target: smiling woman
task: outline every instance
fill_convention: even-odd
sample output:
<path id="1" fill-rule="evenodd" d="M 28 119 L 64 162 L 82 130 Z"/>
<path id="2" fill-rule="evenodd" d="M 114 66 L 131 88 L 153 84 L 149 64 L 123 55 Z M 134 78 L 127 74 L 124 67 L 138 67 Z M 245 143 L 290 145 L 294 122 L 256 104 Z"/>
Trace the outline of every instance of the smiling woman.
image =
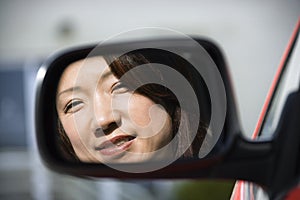
<path id="1" fill-rule="evenodd" d="M 84 59 L 71 63 L 63 73 L 58 86 L 56 101 L 59 127 L 60 148 L 69 159 L 87 162 L 116 163 L 131 163 L 183 157 L 189 157 L 198 156 L 199 150 L 207 132 L 205 117 L 199 122 L 194 114 L 181 108 L 176 95 L 166 86 L 153 83 L 145 84 L 150 77 L 159 79 L 168 86 L 168 80 L 154 63 L 158 63 L 169 66 L 182 74 L 197 90 L 192 73 L 187 70 L 190 66 L 186 60 L 169 52 L 159 50 L 144 49 L 127 53 L 119 57 L 111 56 L 97 56 Z M 145 64 L 150 71 L 131 73 L 132 69 Z M 189 132 L 191 123 L 198 125 L 196 136 Z"/>

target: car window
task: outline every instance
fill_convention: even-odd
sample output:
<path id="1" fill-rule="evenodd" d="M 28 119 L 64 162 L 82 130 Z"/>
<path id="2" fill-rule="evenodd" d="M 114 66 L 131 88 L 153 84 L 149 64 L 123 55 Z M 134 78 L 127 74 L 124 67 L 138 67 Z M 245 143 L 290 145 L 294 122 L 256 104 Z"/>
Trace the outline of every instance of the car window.
<path id="1" fill-rule="evenodd" d="M 300 85 L 299 86 L 300 80 L 300 57 L 298 56 L 300 52 L 300 48 L 299 33 L 298 34 L 297 39 L 295 43 L 294 42 L 294 47 L 286 62 L 285 68 L 284 68 L 280 78 L 279 83 L 273 97 L 263 125 L 261 131 L 260 137 L 268 137 L 272 135 L 277 127 L 284 105 L 289 95 L 293 92 L 298 90 Z"/>

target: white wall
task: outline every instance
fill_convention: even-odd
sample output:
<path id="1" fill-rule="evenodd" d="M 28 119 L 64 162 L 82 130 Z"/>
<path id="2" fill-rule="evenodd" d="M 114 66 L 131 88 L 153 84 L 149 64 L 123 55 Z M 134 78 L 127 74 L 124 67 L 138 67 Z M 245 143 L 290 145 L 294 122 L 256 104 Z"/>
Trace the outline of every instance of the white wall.
<path id="1" fill-rule="evenodd" d="M 214 39 L 224 51 L 231 69 L 241 116 L 245 133 L 251 135 L 255 125 L 270 84 L 281 57 L 300 13 L 300 1 L 295 0 L 281 1 L 254 0 L 250 1 L 220 1 L 212 0 L 207 3 L 203 1 L 184 1 L 180 0 L 164 1 L 158 0 L 144 1 L 138 0 L 124 1 L 120 0 L 100 1 L 93 0 L 85 1 L 47 1 L 29 0 L 25 1 L 11 0 L 0 0 L 0 60 L 6 60 L 27 59 L 31 57 L 45 56 L 57 49 L 70 45 L 99 41 L 123 31 L 146 26 L 155 26 L 173 29 L 188 34 L 205 36 Z M 70 24 L 72 31 L 64 36 L 58 29 L 65 23 Z"/>

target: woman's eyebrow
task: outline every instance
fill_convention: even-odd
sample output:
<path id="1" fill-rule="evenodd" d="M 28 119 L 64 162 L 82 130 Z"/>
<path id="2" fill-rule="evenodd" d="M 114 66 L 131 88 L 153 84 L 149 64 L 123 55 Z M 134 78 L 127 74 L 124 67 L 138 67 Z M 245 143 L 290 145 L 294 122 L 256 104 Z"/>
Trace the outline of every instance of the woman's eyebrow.
<path id="1" fill-rule="evenodd" d="M 80 91 L 81 89 L 81 87 L 77 86 L 75 87 L 71 87 L 67 89 L 62 91 L 63 92 L 58 93 L 57 97 L 61 96 L 63 94 L 76 91 Z"/>
<path id="2" fill-rule="evenodd" d="M 110 77 L 114 75 L 113 74 L 111 71 L 107 71 L 103 73 L 102 73 L 100 78 L 99 81 L 102 82 L 103 82 Z"/>

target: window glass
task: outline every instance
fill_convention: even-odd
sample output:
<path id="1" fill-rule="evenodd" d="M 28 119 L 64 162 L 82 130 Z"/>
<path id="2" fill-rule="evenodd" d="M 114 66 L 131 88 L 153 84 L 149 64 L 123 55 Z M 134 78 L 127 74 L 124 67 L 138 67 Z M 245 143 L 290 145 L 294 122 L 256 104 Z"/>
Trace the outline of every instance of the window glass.
<path id="1" fill-rule="evenodd" d="M 280 81 L 275 94 L 271 103 L 271 105 L 265 119 L 262 129 L 260 137 L 267 137 L 272 135 L 277 127 L 284 105 L 290 93 L 297 91 L 299 89 L 300 81 L 300 57 L 296 55 L 300 55 L 300 47 L 299 32 L 293 51 L 290 56 L 286 63 L 286 66 L 280 79 Z"/>

